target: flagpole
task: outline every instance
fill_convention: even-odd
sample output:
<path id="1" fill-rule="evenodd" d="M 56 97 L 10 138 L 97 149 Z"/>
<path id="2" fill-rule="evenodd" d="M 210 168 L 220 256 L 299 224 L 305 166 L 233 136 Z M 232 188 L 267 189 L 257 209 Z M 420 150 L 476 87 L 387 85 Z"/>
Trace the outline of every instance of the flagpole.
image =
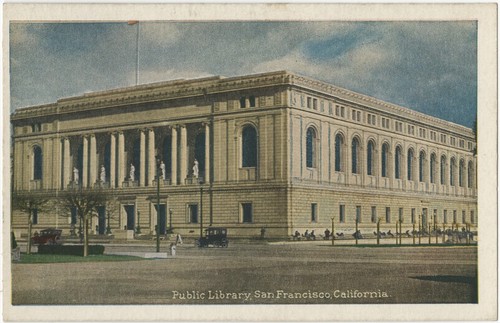
<path id="1" fill-rule="evenodd" d="M 139 77 L 139 44 L 140 26 L 139 21 L 134 21 L 136 20 L 132 21 L 128 21 L 128 25 L 136 25 L 136 57 L 135 76 L 135 85 L 138 85 Z"/>

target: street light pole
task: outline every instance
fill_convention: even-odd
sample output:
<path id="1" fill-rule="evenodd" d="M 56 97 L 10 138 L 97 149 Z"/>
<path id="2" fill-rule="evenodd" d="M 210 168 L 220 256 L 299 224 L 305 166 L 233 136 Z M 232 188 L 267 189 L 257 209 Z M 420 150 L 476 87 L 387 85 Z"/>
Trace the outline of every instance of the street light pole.
<path id="1" fill-rule="evenodd" d="M 160 253 L 160 178 L 159 174 L 160 164 L 160 157 L 159 152 L 157 152 L 156 157 L 157 164 L 156 171 L 157 191 L 157 211 L 156 240 L 156 252 Z"/>
<path id="2" fill-rule="evenodd" d="M 334 244 L 335 236 L 335 232 L 334 234 L 335 230 L 334 221 L 335 218 L 333 217 L 331 218 L 332 224 L 332 247 Z"/>

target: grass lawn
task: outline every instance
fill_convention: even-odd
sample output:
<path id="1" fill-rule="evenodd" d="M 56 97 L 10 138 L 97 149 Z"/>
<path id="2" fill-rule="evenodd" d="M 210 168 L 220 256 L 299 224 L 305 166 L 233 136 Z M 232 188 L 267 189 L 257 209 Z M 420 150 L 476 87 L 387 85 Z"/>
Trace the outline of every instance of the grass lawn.
<path id="1" fill-rule="evenodd" d="M 393 244 L 361 244 L 361 243 L 357 245 L 353 243 L 352 245 L 342 244 L 337 244 L 332 247 L 344 247 L 367 248 L 388 248 L 411 247 L 433 247 L 431 248 L 440 247 L 477 247 L 477 243 L 471 243 L 470 245 L 464 244 L 423 244 L 425 243 L 419 244 L 403 244 L 399 245 Z"/>
<path id="2" fill-rule="evenodd" d="M 25 264 L 42 263 L 57 263 L 80 262 L 106 262 L 127 261 L 131 261 L 144 260 L 144 258 L 131 256 L 109 255 L 90 255 L 86 257 L 70 255 L 62 255 L 40 254 L 35 253 L 29 254 L 21 253 L 21 261 L 13 263 Z"/>

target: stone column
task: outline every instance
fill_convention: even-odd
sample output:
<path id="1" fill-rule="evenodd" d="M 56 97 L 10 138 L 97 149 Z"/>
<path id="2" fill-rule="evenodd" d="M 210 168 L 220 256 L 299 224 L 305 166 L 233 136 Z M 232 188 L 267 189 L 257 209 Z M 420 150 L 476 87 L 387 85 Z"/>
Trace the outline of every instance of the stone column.
<path id="1" fill-rule="evenodd" d="M 117 182 L 117 186 L 120 188 L 124 180 L 125 172 L 125 143 L 124 136 L 123 132 L 119 132 L 118 135 L 118 155 Z"/>
<path id="2" fill-rule="evenodd" d="M 172 139 L 171 146 L 171 181 L 172 185 L 176 185 L 177 183 L 177 129 L 174 125 L 171 129 L 171 141 Z"/>
<path id="3" fill-rule="evenodd" d="M 71 176 L 72 172 L 70 162 L 70 142 L 69 138 L 66 137 L 62 140 L 64 141 L 63 154 L 64 154 L 63 159 L 63 189 L 67 188 L 71 180 Z"/>
<path id="4" fill-rule="evenodd" d="M 140 167 L 139 186 L 142 186 L 141 187 L 145 186 L 145 167 L 146 147 L 146 143 L 145 130 L 140 130 Z"/>
<path id="5" fill-rule="evenodd" d="M 185 125 L 180 126 L 180 152 L 179 150 L 180 158 L 180 168 L 179 172 L 180 178 L 180 183 L 181 185 L 185 184 L 185 180 L 187 176 L 187 130 Z"/>
<path id="6" fill-rule="evenodd" d="M 208 123 L 206 123 L 205 126 L 205 177 L 204 179 L 205 183 L 210 183 L 210 127 Z"/>
<path id="7" fill-rule="evenodd" d="M 110 179 L 109 177 L 110 188 L 115 188 L 116 170 L 116 159 L 115 161 L 116 153 L 116 140 L 115 133 L 111 133 L 110 136 L 110 171 L 109 169 Z"/>
<path id="8" fill-rule="evenodd" d="M 82 187 L 87 187 L 88 181 L 88 139 L 87 135 L 82 137 L 83 141 L 83 153 L 82 178 Z"/>
<path id="9" fill-rule="evenodd" d="M 153 186 L 153 181 L 155 177 L 155 165 L 156 167 L 155 158 L 155 134 L 153 129 L 148 129 L 148 186 Z"/>
<path id="10" fill-rule="evenodd" d="M 93 187 L 96 181 L 97 162 L 96 149 L 96 139 L 94 134 L 90 134 L 90 149 L 89 170 L 89 187 Z"/>

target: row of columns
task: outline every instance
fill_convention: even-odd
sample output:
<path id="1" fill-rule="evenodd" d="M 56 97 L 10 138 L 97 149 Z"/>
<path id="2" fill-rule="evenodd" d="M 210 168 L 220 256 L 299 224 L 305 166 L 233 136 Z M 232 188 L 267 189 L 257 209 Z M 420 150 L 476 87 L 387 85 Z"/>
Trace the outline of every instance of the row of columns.
<path id="1" fill-rule="evenodd" d="M 188 173 L 188 163 L 187 130 L 186 125 L 170 126 L 172 143 L 171 148 L 171 185 L 184 184 Z M 148 129 L 140 130 L 139 139 L 140 143 L 139 168 L 139 186 L 153 186 L 156 175 L 156 156 L 155 133 L 153 129 Z M 107 180 L 112 188 L 121 186 L 121 183 L 126 181 L 127 169 L 127 164 L 125 158 L 125 137 L 123 132 L 119 131 L 110 134 L 110 161 L 109 178 Z M 80 179 L 82 187 L 93 186 L 97 181 L 97 173 L 98 169 L 97 160 L 97 151 L 95 134 L 91 134 L 82 136 L 83 154 L 82 174 L 80 174 Z M 70 139 L 66 137 L 63 140 L 63 163 L 62 167 L 63 171 L 63 186 L 66 187 L 73 181 L 73 172 L 71 168 Z M 210 131 L 209 124 L 204 124 L 205 138 L 205 182 L 210 182 Z M 180 136 L 179 143 L 179 147 L 177 147 L 178 137 Z M 147 161 L 147 174 L 146 171 L 146 159 Z M 179 176 L 180 182 L 176 182 Z M 133 154 L 133 150 L 129 153 Z M 178 166 L 178 158 L 180 162 Z"/>

